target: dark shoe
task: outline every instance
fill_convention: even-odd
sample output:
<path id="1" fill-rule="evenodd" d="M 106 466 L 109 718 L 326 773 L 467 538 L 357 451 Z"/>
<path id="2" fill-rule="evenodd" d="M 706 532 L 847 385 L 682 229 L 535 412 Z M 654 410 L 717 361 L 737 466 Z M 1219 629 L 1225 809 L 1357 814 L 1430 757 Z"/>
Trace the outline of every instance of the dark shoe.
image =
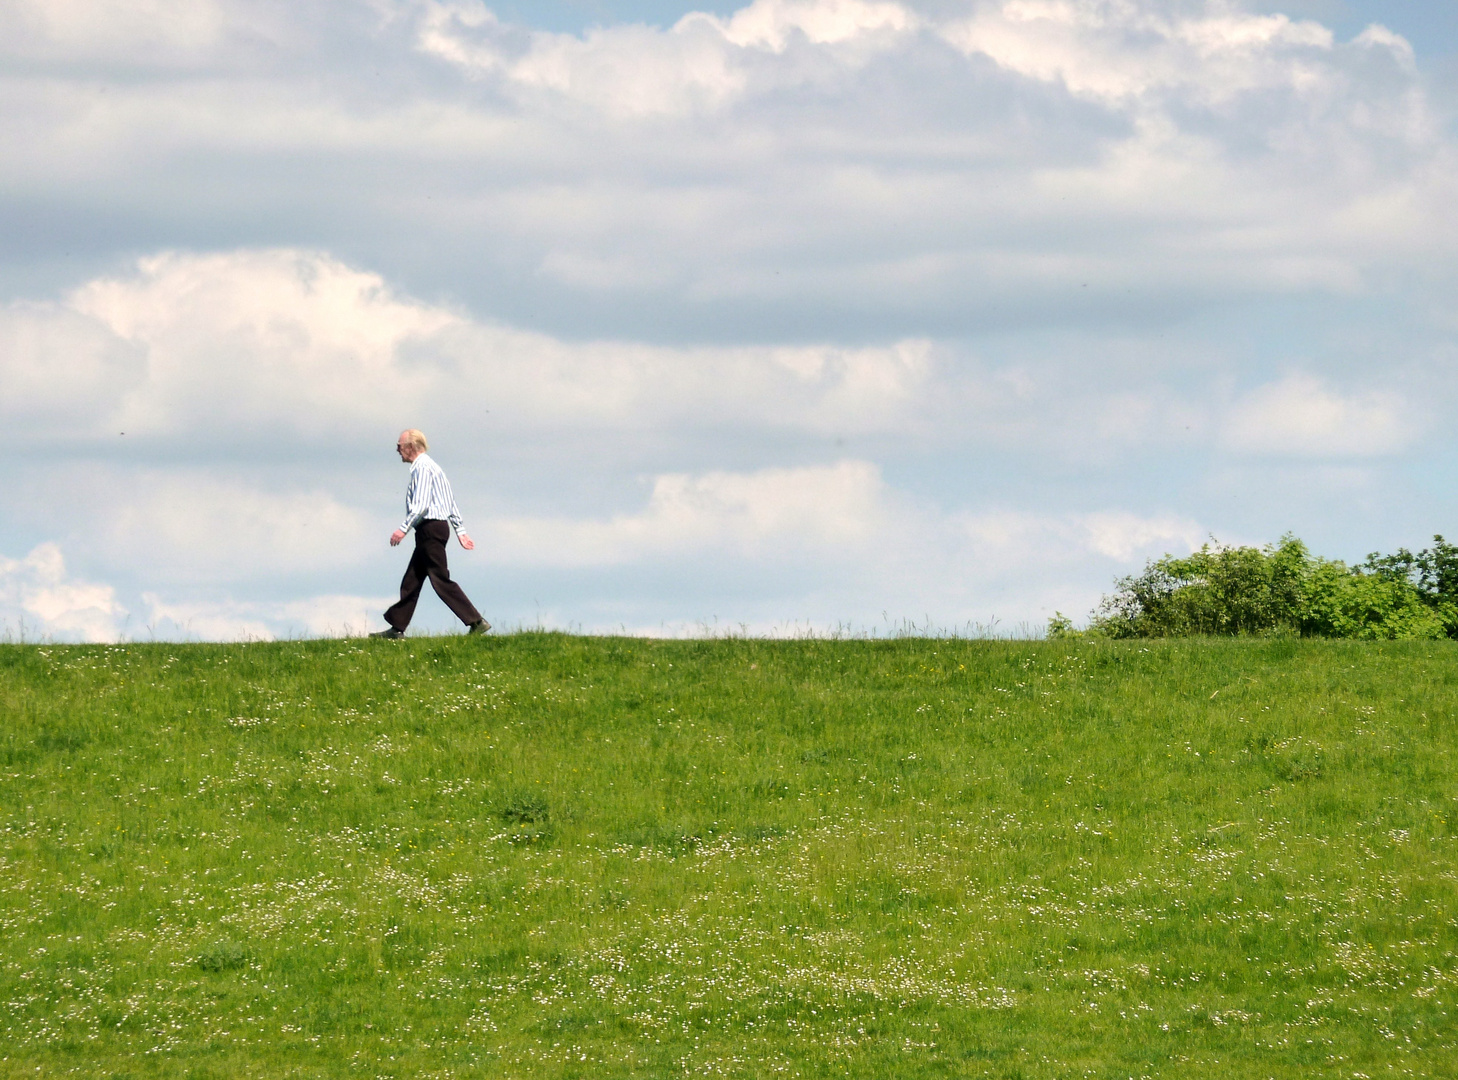
<path id="1" fill-rule="evenodd" d="M 483 635 L 489 632 L 492 625 L 483 618 L 469 625 L 467 632 L 467 636 Z"/>
<path id="2" fill-rule="evenodd" d="M 369 636 L 373 638 L 394 639 L 399 639 L 405 636 L 405 631 L 392 627 L 385 630 L 371 633 Z"/>

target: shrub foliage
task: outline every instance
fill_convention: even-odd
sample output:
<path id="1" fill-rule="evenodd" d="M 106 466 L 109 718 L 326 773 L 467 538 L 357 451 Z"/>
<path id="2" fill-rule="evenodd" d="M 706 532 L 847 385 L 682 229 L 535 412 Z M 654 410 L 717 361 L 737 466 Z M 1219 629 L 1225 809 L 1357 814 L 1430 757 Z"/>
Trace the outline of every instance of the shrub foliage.
<path id="1" fill-rule="evenodd" d="M 1356 566 L 1311 555 L 1303 541 L 1288 533 L 1276 544 L 1260 547 L 1224 546 L 1212 541 L 1187 557 L 1166 556 L 1149 562 L 1142 572 L 1122 578 L 1091 616 L 1090 633 L 1119 639 L 1201 635 L 1282 635 L 1366 639 L 1429 639 L 1458 636 L 1458 547 L 1435 535 L 1432 547 L 1415 553 L 1402 548 L 1394 555 L 1373 554 Z M 1069 620 L 1057 615 L 1048 628 L 1052 638 L 1073 633 Z"/>

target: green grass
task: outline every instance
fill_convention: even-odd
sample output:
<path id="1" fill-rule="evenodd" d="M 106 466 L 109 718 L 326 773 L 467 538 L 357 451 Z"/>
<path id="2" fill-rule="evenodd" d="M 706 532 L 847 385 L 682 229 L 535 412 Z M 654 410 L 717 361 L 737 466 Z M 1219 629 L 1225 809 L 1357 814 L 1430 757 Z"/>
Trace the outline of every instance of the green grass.
<path id="1" fill-rule="evenodd" d="M 1458 648 L 1448 643 L 1255 642 L 649 641 L 528 635 L 256 645 L 0 646 L 0 1076 L 195 1077 L 999 1077 L 1004 1078 L 1458 1076 L 1458 785 L 1454 757 Z"/>

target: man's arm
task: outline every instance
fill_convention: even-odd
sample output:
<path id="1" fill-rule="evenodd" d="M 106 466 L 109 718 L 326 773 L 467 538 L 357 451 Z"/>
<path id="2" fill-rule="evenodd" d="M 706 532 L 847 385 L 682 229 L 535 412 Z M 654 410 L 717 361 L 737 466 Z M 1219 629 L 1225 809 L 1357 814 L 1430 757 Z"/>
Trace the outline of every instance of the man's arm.
<path id="1" fill-rule="evenodd" d="M 412 467 L 406 495 L 407 507 L 407 514 L 401 525 L 392 535 L 390 539 L 391 546 L 398 546 L 408 532 L 421 520 L 425 509 L 426 493 L 418 482 L 419 471 Z"/>
<path id="2" fill-rule="evenodd" d="M 451 506 L 448 520 L 462 547 L 466 550 L 474 550 L 475 544 L 463 528 L 463 520 L 452 494 L 451 499 Z"/>

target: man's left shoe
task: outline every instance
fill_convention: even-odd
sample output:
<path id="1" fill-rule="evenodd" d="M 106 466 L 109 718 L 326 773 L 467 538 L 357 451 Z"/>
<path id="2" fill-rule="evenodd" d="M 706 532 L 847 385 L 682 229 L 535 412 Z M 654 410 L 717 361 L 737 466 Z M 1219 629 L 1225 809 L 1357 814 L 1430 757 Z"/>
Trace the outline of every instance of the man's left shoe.
<path id="1" fill-rule="evenodd" d="M 483 618 L 469 625 L 467 632 L 467 636 L 479 635 L 483 635 L 489 632 L 492 625 Z"/>
<path id="2" fill-rule="evenodd" d="M 399 639 L 405 636 L 405 631 L 392 627 L 385 630 L 371 633 L 369 636 L 373 638 L 392 639 Z"/>

